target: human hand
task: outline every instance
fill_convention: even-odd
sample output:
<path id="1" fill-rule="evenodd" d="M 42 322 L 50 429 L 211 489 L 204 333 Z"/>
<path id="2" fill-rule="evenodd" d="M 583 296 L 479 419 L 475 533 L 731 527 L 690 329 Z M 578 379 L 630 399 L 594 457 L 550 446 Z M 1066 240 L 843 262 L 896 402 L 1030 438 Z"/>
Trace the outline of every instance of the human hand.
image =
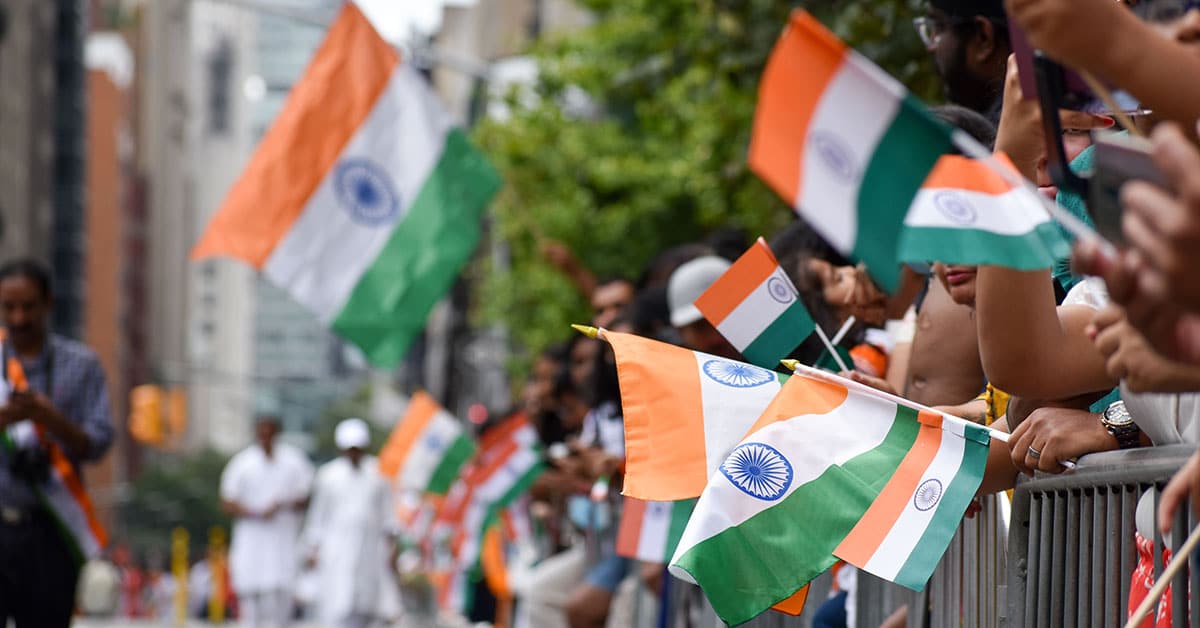
<path id="1" fill-rule="evenodd" d="M 1040 103 L 1035 99 L 1025 99 L 1020 83 L 1019 72 L 1015 55 L 1010 55 L 1008 59 L 1001 115 L 995 142 L 995 151 L 1004 153 L 1026 179 L 1047 185 L 1049 181 L 1038 181 L 1039 169 L 1043 168 L 1047 152 Z M 1078 111 L 1060 110 L 1060 123 L 1063 130 L 1085 131 L 1090 129 L 1111 127 L 1114 123 L 1111 118 Z"/>
<path id="2" fill-rule="evenodd" d="M 1164 535 L 1168 534 L 1172 527 L 1176 511 L 1183 501 L 1189 498 L 1195 515 L 1200 516 L 1200 451 L 1197 451 L 1173 477 L 1159 495 L 1160 501 L 1158 511 L 1158 524 Z"/>
<path id="3" fill-rule="evenodd" d="M 648 562 L 642 564 L 640 568 L 640 577 L 646 588 L 656 595 L 661 595 L 661 590 L 663 577 L 664 565 L 660 563 L 654 563 Z"/>
<path id="4" fill-rule="evenodd" d="M 1106 361 L 1106 371 L 1113 378 L 1122 380 L 1131 392 L 1189 392 L 1200 388 L 1200 369 L 1171 361 L 1153 349 L 1145 337 L 1126 320 L 1123 309 L 1111 306 L 1097 313 L 1087 332 Z"/>
<path id="5" fill-rule="evenodd" d="M 576 266 L 576 259 L 570 248 L 565 244 L 559 241 L 546 239 L 539 242 L 539 249 L 544 258 L 552 265 L 561 270 L 570 270 Z"/>
<path id="6" fill-rule="evenodd" d="M 1120 2 L 1091 2 L 1084 11 L 1076 0 L 1006 0 L 1006 16 L 1022 28 L 1032 48 L 1040 49 L 1056 60 L 1079 69 L 1092 70 L 1099 56 L 1107 52 L 1105 42 L 1111 42 L 1116 30 L 1115 26 L 1124 18 L 1130 17 L 1129 12 Z"/>
<path id="7" fill-rule="evenodd" d="M 1200 314 L 1200 282 L 1196 281 L 1195 273 L 1200 270 L 1200 154 L 1175 123 L 1162 123 L 1152 133 L 1152 159 L 1171 186 L 1172 191 L 1165 190 L 1147 182 L 1135 180 L 1123 185 L 1120 196 L 1123 208 L 1123 230 L 1132 248 L 1138 252 L 1143 263 L 1137 275 L 1139 289 L 1152 300 L 1173 302 L 1186 311 Z"/>
<path id="8" fill-rule="evenodd" d="M 1009 442 L 1013 464 L 1021 472 L 1031 475 L 1038 470 L 1050 473 L 1061 473 L 1066 467 L 1061 463 L 1088 453 L 1118 449 L 1118 443 L 1102 424 L 1097 414 L 1084 410 L 1049 407 L 1035 409 L 1012 433 Z"/>
<path id="9" fill-rule="evenodd" d="M 843 377 L 859 383 L 892 395 L 899 396 L 893 387 L 886 380 L 857 371 L 842 371 L 839 375 Z"/>

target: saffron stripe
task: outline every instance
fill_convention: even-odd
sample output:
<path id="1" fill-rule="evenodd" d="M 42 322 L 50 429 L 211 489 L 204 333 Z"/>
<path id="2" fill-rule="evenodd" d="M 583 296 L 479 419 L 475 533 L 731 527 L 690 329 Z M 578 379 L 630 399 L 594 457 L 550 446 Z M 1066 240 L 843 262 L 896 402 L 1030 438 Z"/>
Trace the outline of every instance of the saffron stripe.
<path id="1" fill-rule="evenodd" d="M 194 259 L 223 255 L 239 258 L 257 268 L 262 268 L 275 246 L 291 228 L 315 190 L 333 166 L 344 147 L 374 107 L 400 60 L 395 50 L 379 36 L 355 4 L 347 2 L 331 27 L 300 81 L 293 86 L 280 113 L 191 254 Z"/>
<path id="2" fill-rule="evenodd" d="M 921 425 L 917 439 L 888 482 L 858 523 L 835 550 L 837 556 L 852 564 L 865 565 L 891 530 L 913 494 L 922 475 L 938 451 L 942 435 L 940 427 Z"/>
<path id="3" fill-rule="evenodd" d="M 736 260 L 732 266 L 697 299 L 694 304 L 714 326 L 718 326 L 754 292 L 755 288 L 765 281 L 779 268 L 778 262 L 761 236 L 751 247 Z"/>
<path id="4" fill-rule="evenodd" d="M 418 391 L 412 395 L 404 416 L 397 424 L 379 455 L 379 469 L 386 477 L 395 477 L 408 457 L 412 448 L 440 408 L 436 401 L 424 391 Z"/>

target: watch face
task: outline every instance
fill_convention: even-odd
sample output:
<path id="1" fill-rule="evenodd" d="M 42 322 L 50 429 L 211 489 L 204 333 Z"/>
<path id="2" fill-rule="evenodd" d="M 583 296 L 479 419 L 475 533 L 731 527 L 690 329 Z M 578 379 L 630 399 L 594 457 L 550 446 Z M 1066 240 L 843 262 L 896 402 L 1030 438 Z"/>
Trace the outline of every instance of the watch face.
<path id="1" fill-rule="evenodd" d="M 1104 422 L 1114 426 L 1124 426 L 1133 424 L 1132 417 L 1123 404 L 1113 404 L 1106 409 L 1103 413 Z"/>

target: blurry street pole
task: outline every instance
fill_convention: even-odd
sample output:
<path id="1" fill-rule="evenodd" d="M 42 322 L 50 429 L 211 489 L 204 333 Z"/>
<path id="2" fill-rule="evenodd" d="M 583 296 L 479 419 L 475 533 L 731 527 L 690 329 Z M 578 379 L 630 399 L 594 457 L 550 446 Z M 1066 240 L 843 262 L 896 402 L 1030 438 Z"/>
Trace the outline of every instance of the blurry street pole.
<path id="1" fill-rule="evenodd" d="M 207 613 L 209 621 L 214 624 L 224 624 L 227 594 L 225 589 L 226 549 L 226 537 L 224 529 L 218 526 L 212 528 L 209 533 L 209 546 L 208 557 L 211 582 Z"/>
<path id="2" fill-rule="evenodd" d="M 53 111 L 54 178 L 52 191 L 53 213 L 50 259 L 55 293 L 55 306 L 52 311 L 52 327 L 59 333 L 75 339 L 81 338 L 82 332 L 84 283 L 83 264 L 85 232 L 83 208 L 85 176 L 85 140 L 86 74 L 83 51 L 87 25 L 86 6 L 82 0 L 56 0 L 56 23 L 54 41 L 55 96 Z"/>
<path id="3" fill-rule="evenodd" d="M 176 583 L 174 595 L 174 610 L 175 624 L 181 627 L 186 625 L 188 602 L 189 548 L 189 534 L 183 527 L 176 527 L 172 532 L 171 556 L 172 573 Z"/>

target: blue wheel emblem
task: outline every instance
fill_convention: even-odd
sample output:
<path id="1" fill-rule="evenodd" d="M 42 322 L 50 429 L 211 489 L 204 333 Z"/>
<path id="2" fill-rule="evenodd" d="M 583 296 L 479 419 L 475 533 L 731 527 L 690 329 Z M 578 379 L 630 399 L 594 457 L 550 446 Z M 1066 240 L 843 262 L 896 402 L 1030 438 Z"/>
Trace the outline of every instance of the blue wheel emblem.
<path id="1" fill-rule="evenodd" d="M 785 304 L 790 303 L 795 300 L 795 294 L 782 278 L 775 276 L 769 279 L 767 283 L 767 290 L 771 297 L 778 302 Z"/>
<path id="2" fill-rule="evenodd" d="M 736 488 L 753 497 L 766 501 L 779 500 L 793 483 L 793 467 L 777 449 L 763 443 L 752 442 L 739 445 L 727 458 L 720 468 L 721 472 Z"/>
<path id="3" fill-rule="evenodd" d="M 776 376 L 771 371 L 757 366 L 720 359 L 710 359 L 704 363 L 702 368 L 705 375 L 714 381 L 723 385 L 736 388 L 753 388 L 776 380 Z"/>
<path id="4" fill-rule="evenodd" d="M 338 201 L 356 223 L 371 227 L 389 224 L 396 218 L 400 209 L 400 200 L 391 178 L 383 168 L 366 158 L 353 157 L 342 160 L 336 167 L 334 177 L 334 190 Z"/>
<path id="5" fill-rule="evenodd" d="M 834 134 L 827 131 L 816 131 L 811 134 L 813 145 L 819 158 L 835 177 L 845 183 L 853 182 L 856 177 L 857 169 L 853 153 L 846 143 Z"/>
<path id="6" fill-rule="evenodd" d="M 970 203 L 960 195 L 953 192 L 941 192 L 934 196 L 933 201 L 938 210 L 947 218 L 956 223 L 966 225 L 974 224 L 978 215 Z"/>
<path id="7" fill-rule="evenodd" d="M 938 479 L 928 479 L 919 486 L 914 496 L 914 507 L 918 510 L 923 512 L 931 509 L 939 502 L 943 492 L 943 485 Z"/>
<path id="8" fill-rule="evenodd" d="M 430 434 L 424 439 L 424 443 L 427 448 L 433 450 L 438 450 L 442 449 L 444 444 L 441 438 L 438 434 Z"/>

